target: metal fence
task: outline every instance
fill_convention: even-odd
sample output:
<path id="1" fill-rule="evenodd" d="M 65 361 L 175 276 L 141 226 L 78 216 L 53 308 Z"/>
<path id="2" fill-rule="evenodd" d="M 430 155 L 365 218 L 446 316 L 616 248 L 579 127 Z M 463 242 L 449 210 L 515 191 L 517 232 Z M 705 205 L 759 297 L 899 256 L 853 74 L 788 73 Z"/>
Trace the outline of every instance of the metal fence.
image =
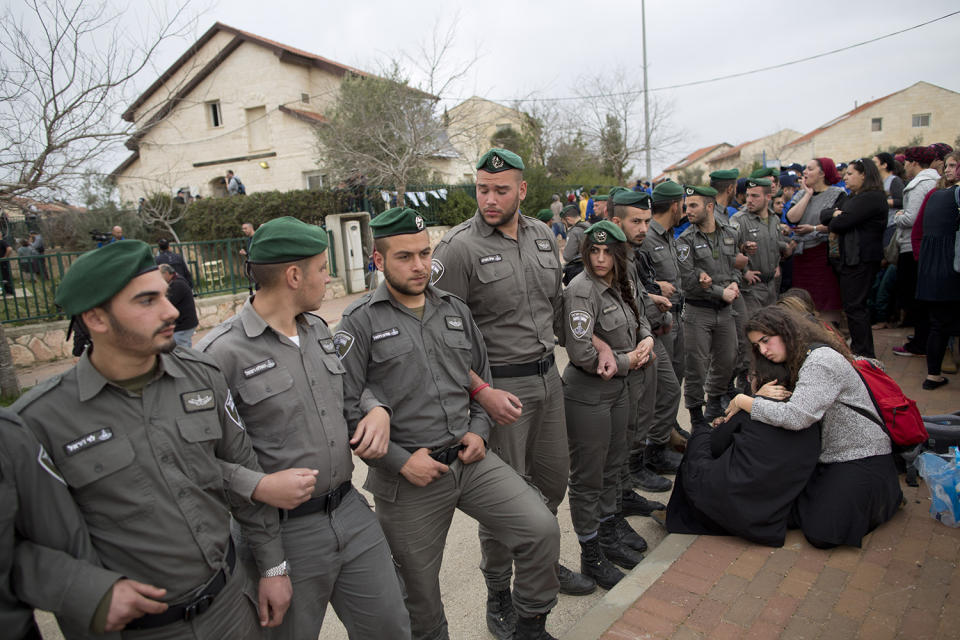
<path id="1" fill-rule="evenodd" d="M 3 295 L 0 301 L 0 323 L 25 323 L 64 317 L 54 302 L 54 293 L 63 275 L 74 261 L 85 252 L 62 252 L 30 255 L 0 259 L 0 277 L 3 281 Z M 199 296 L 242 292 L 250 286 L 244 272 L 244 260 L 239 251 L 246 246 L 246 237 L 211 241 L 186 242 L 171 246 L 171 250 L 182 255 L 193 277 L 195 294 Z"/>

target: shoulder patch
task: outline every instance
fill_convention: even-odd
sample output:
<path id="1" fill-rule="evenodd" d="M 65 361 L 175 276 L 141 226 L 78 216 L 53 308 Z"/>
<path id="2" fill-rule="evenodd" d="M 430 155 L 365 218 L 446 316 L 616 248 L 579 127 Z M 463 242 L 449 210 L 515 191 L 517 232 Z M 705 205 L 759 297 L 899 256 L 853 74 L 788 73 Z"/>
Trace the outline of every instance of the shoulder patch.
<path id="1" fill-rule="evenodd" d="M 592 317 L 590 313 L 584 310 L 575 310 L 570 312 L 569 317 L 569 323 L 572 335 L 577 339 L 583 339 L 589 331 L 592 321 Z"/>
<path id="2" fill-rule="evenodd" d="M 683 243 L 678 243 L 677 248 L 677 258 L 679 262 L 685 262 L 688 257 L 690 253 L 690 245 Z"/>
<path id="3" fill-rule="evenodd" d="M 349 333 L 340 329 L 333 335 L 333 341 L 338 358 L 343 359 L 347 354 L 355 342 L 355 338 Z"/>
<path id="4" fill-rule="evenodd" d="M 245 427 L 237 409 L 230 390 L 228 388 L 224 407 L 224 411 L 229 418 L 240 430 L 245 431 Z"/>
<path id="5" fill-rule="evenodd" d="M 38 464 L 52 477 L 66 486 L 66 482 L 59 472 L 50 456 L 42 445 L 40 445 L 37 457 Z"/>
<path id="6" fill-rule="evenodd" d="M 444 273 L 445 268 L 441 261 L 435 258 L 433 258 L 431 262 L 431 276 L 430 283 L 433 284 L 440 280 Z"/>

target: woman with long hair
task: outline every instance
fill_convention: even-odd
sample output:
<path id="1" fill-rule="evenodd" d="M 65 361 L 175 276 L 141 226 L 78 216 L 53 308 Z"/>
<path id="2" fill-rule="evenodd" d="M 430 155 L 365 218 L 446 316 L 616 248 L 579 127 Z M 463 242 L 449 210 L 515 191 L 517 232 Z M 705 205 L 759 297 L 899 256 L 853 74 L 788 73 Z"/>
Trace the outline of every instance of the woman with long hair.
<path id="1" fill-rule="evenodd" d="M 873 338 L 867 301 L 876 274 L 879 270 L 883 250 L 882 239 L 887 218 L 887 203 L 879 171 L 869 158 L 861 158 L 850 162 L 845 171 L 845 182 L 852 195 L 844 199 L 840 208 L 822 211 L 821 222 L 829 231 L 828 258 L 836 273 L 851 338 L 851 350 L 859 356 L 875 358 Z"/>
<path id="2" fill-rule="evenodd" d="M 821 449 L 817 465 L 809 482 L 795 503 L 791 518 L 812 545 L 823 548 L 841 545 L 859 546 L 864 535 L 892 517 L 903 499 L 892 454 L 892 441 L 877 421 L 883 419 L 878 416 L 868 389 L 852 363 L 852 357 L 844 344 L 815 323 L 784 309 L 772 306 L 761 309 L 747 322 L 746 331 L 756 357 L 787 365 L 787 378 L 765 388 L 765 394 L 777 400 L 787 398 L 787 402 L 777 402 L 761 397 L 754 398 L 741 394 L 733 398 L 727 410 L 728 418 L 741 410 L 749 413 L 752 419 L 789 430 L 803 430 L 821 424 Z"/>
<path id="3" fill-rule="evenodd" d="M 654 342 L 648 326 L 643 328 L 632 282 L 627 271 L 627 238 L 616 224 L 603 220 L 585 230 L 581 250 L 585 270 L 573 279 L 564 292 L 564 316 L 565 344 L 570 361 L 563 374 L 565 407 L 570 459 L 569 498 L 572 522 L 581 546 L 581 573 L 591 577 L 603 588 L 611 589 L 624 575 L 613 563 L 631 569 L 642 559 L 646 544 L 629 526 L 619 510 L 624 462 L 629 450 L 627 435 L 631 406 L 631 378 L 649 375 L 643 368 L 650 360 Z M 616 370 L 612 375 L 600 366 L 594 337 L 609 345 L 616 359 Z"/>
<path id="4" fill-rule="evenodd" d="M 787 213 L 787 221 L 794 225 L 798 243 L 794 256 L 793 286 L 805 289 L 811 293 L 818 309 L 825 319 L 832 322 L 839 322 L 842 303 L 838 282 L 827 261 L 827 234 L 825 230 L 818 231 L 817 227 L 820 223 L 820 214 L 825 209 L 834 210 L 845 195 L 844 189 L 834 186 L 841 179 L 834 163 L 830 158 L 816 158 L 808 161 L 801 180 L 802 196 Z"/>

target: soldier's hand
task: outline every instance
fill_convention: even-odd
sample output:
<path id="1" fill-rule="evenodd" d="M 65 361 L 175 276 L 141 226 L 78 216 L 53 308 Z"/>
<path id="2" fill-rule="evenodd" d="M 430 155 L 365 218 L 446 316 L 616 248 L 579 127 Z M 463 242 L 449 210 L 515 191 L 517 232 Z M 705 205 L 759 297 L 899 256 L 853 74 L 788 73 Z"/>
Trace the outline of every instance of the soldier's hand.
<path id="1" fill-rule="evenodd" d="M 734 262 L 734 267 L 738 270 L 743 270 L 747 265 L 749 260 L 746 255 L 738 252 L 736 255 Z"/>
<path id="2" fill-rule="evenodd" d="M 650 336 L 638 342 L 636 349 L 640 360 L 640 365 L 641 367 L 648 363 L 653 355 L 654 340 Z"/>
<path id="3" fill-rule="evenodd" d="M 278 576 L 274 577 L 261 578 L 259 582 L 258 597 L 260 623 L 262 627 L 276 627 L 280 625 L 289 606 L 292 595 L 292 584 L 288 576 Z"/>
<path id="4" fill-rule="evenodd" d="M 259 482 L 252 495 L 253 499 L 277 508 L 290 510 L 295 508 L 307 500 L 311 498 L 315 487 L 318 470 L 302 468 L 293 468 L 265 475 Z"/>
<path id="5" fill-rule="evenodd" d="M 712 285 L 712 278 L 705 272 L 701 272 L 699 278 L 699 282 L 700 286 L 704 289 L 709 289 Z"/>
<path id="6" fill-rule="evenodd" d="M 354 449 L 353 453 L 362 459 L 375 459 L 383 457 L 387 452 L 389 443 L 390 425 L 390 416 L 383 407 L 375 407 L 360 420 L 358 424 L 350 444 Z"/>
<path id="7" fill-rule="evenodd" d="M 150 585 L 128 579 L 122 579 L 113 584 L 109 610 L 106 619 L 105 632 L 121 631 L 129 622 L 147 614 L 158 614 L 167 610 L 168 605 L 157 600 L 166 594 L 166 590 Z"/>
<path id="8" fill-rule="evenodd" d="M 486 449 L 483 439 L 478 435 L 471 432 L 466 432 L 460 442 L 465 446 L 458 454 L 459 459 L 465 464 L 470 464 L 480 461 L 485 457 Z"/>
<path id="9" fill-rule="evenodd" d="M 659 286 L 660 286 L 662 295 L 668 298 L 672 297 L 676 292 L 676 288 L 672 283 L 665 281 L 656 281 Z"/>
<path id="10" fill-rule="evenodd" d="M 815 227 L 813 225 L 805 224 L 800 224 L 795 227 L 795 233 L 799 235 L 805 235 L 815 231 Z"/>
<path id="11" fill-rule="evenodd" d="M 749 284 L 755 284 L 761 281 L 760 275 L 760 271 L 749 270 L 745 272 L 745 278 Z"/>
<path id="12" fill-rule="evenodd" d="M 515 395 L 504 390 L 496 389 L 491 386 L 480 391 L 475 397 L 491 418 L 499 425 L 513 424 L 522 414 L 522 403 Z"/>
<path id="13" fill-rule="evenodd" d="M 778 265 L 775 270 L 774 277 L 775 278 L 779 278 L 781 275 L 781 267 Z"/>
<path id="14" fill-rule="evenodd" d="M 429 450 L 425 448 L 421 448 L 414 452 L 401 469 L 400 473 L 412 484 L 419 487 L 425 487 L 448 471 L 449 467 L 438 462 L 429 456 Z"/>
<path id="15" fill-rule="evenodd" d="M 724 289 L 722 293 L 722 297 L 723 301 L 729 304 L 733 302 L 738 296 L 738 291 L 731 289 L 728 285 L 728 287 Z"/>
<path id="16" fill-rule="evenodd" d="M 658 308 L 662 312 L 666 312 L 672 308 L 672 304 L 667 297 L 650 293 L 652 294 L 648 294 L 651 300 Z"/>

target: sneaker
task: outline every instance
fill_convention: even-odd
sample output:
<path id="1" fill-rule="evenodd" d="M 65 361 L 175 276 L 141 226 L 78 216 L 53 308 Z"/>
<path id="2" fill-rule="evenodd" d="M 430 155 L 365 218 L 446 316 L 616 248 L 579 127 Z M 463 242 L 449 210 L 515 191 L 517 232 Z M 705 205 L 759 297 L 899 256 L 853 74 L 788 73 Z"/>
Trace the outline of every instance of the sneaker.
<path id="1" fill-rule="evenodd" d="M 948 379 L 944 378 L 939 379 L 941 380 L 935 380 L 925 379 L 922 384 L 922 388 L 925 390 L 934 390 L 948 383 Z"/>
<path id="2" fill-rule="evenodd" d="M 925 356 L 925 354 L 919 353 L 914 352 L 909 350 L 904 346 L 896 346 L 891 349 L 895 355 L 906 357 L 910 357 Z"/>

